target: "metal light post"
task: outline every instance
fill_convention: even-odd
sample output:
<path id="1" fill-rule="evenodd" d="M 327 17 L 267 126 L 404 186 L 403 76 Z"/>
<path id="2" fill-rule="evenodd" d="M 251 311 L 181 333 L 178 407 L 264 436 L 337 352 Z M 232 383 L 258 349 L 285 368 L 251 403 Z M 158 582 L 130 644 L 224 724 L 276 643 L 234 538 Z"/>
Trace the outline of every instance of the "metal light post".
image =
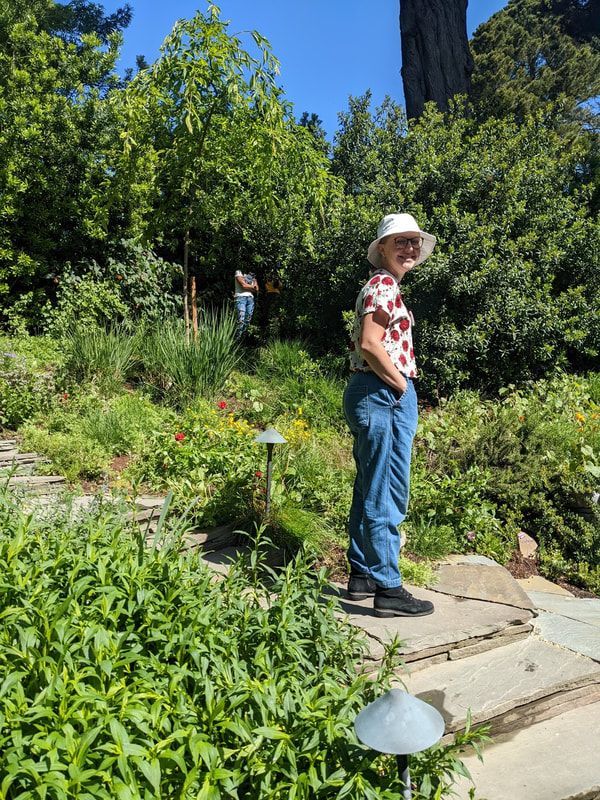
<path id="1" fill-rule="evenodd" d="M 444 732 L 444 719 L 434 707 L 398 688 L 394 688 L 370 704 L 357 715 L 354 724 L 356 735 L 361 742 L 376 751 L 396 755 L 400 778 L 404 785 L 403 800 L 408 800 L 412 797 L 408 754 L 419 752 L 432 746 L 440 740 Z"/>
<path id="2" fill-rule="evenodd" d="M 265 515 L 268 516 L 270 512 L 270 504 L 272 473 L 272 457 L 274 445 L 280 443 L 285 443 L 288 441 L 273 428 L 269 428 L 254 438 L 256 442 L 267 444 L 267 475 L 266 496 Z"/>

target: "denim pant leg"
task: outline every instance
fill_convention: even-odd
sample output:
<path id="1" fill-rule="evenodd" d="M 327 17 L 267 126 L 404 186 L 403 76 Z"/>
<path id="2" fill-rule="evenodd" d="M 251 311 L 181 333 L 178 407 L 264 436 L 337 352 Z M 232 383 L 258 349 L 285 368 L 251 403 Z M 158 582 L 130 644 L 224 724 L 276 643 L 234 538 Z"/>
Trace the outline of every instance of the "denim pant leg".
<path id="1" fill-rule="evenodd" d="M 351 567 L 357 571 L 369 573 L 379 586 L 389 588 L 402 585 L 398 565 L 400 542 L 398 527 L 406 516 L 409 492 L 411 448 L 417 423 L 417 410 L 416 395 L 413 384 L 409 381 L 407 390 L 400 400 L 391 388 L 372 373 L 357 373 L 351 380 L 345 393 L 344 406 L 347 420 L 354 437 L 354 454 L 357 470 L 349 521 L 350 544 L 348 554 Z"/>
<path id="2" fill-rule="evenodd" d="M 251 296 L 238 296 L 235 298 L 238 320 L 238 335 L 240 336 L 246 331 L 252 316 L 254 305 L 254 298 Z"/>

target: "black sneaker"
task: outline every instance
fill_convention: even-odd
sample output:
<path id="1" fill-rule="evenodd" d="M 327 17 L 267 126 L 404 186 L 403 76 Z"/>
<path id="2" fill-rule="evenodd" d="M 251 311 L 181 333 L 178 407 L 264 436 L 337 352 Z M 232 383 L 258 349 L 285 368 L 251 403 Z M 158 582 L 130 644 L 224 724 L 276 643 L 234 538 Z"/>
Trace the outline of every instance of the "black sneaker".
<path id="1" fill-rule="evenodd" d="M 387 589 L 377 586 L 374 601 L 374 610 L 375 616 L 382 617 L 407 616 L 411 617 L 429 615 L 435 610 L 432 602 L 424 600 L 419 600 L 402 587 L 389 588 Z"/>
<path id="2" fill-rule="evenodd" d="M 375 595 L 376 585 L 372 578 L 368 574 L 351 572 L 348 583 L 348 598 L 354 601 L 362 600 Z"/>

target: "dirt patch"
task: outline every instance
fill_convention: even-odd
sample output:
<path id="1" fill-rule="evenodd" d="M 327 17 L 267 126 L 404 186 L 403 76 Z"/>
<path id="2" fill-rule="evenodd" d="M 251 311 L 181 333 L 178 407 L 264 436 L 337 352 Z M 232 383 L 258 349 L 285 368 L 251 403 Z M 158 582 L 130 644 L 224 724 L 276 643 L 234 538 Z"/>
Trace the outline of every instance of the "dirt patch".
<path id="1" fill-rule="evenodd" d="M 536 558 L 526 558 L 518 550 L 513 553 L 509 562 L 505 565 L 507 569 L 515 579 L 521 579 L 539 575 L 538 564 Z"/>
<path id="2" fill-rule="evenodd" d="M 116 457 L 112 459 L 110 466 L 111 471 L 118 475 L 124 471 L 126 467 L 131 463 L 132 457 L 128 455 L 122 455 Z"/>

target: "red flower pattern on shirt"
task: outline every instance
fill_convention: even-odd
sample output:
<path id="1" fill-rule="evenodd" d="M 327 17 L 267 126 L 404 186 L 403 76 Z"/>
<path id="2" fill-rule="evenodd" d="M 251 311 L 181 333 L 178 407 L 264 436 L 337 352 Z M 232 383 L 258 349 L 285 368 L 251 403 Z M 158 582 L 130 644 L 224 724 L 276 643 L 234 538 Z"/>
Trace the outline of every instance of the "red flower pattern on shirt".
<path id="1" fill-rule="evenodd" d="M 353 370 L 370 370 L 363 356 L 359 344 L 361 325 L 363 317 L 380 309 L 385 312 L 388 319 L 387 328 L 382 337 L 383 346 L 397 368 L 406 375 L 413 377 L 417 375 L 412 339 L 412 316 L 405 304 L 396 278 L 385 270 L 378 270 L 363 286 L 356 301 L 355 318 L 352 335 L 353 349 L 350 355 L 350 365 Z"/>

